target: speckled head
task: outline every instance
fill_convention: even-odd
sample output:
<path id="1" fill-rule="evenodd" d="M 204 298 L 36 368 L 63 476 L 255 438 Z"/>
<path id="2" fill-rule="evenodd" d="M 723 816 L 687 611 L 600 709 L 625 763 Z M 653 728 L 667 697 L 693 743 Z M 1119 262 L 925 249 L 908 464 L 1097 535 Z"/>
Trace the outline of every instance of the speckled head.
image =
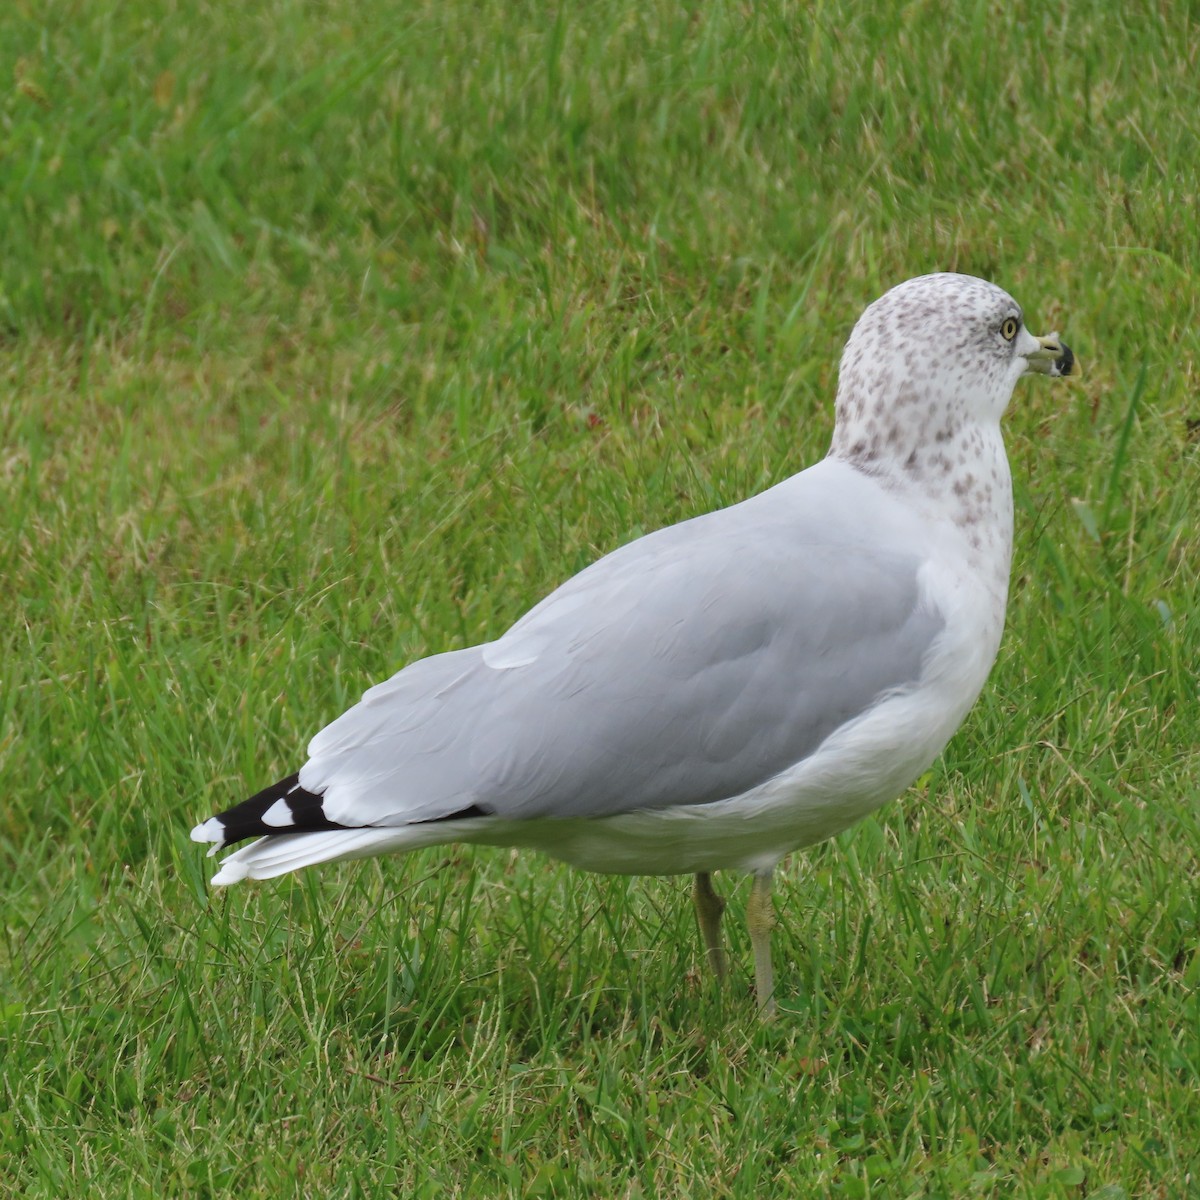
<path id="1" fill-rule="evenodd" d="M 869 306 L 854 327 L 841 359 L 833 453 L 871 471 L 890 463 L 915 462 L 921 448 L 956 441 L 965 427 L 997 427 L 1018 379 L 1030 372 L 1054 375 L 1077 374 L 1074 354 L 1053 335 L 1039 337 L 1026 330 L 1021 306 L 1001 288 L 975 277 L 945 273 L 918 277 L 899 284 Z"/>

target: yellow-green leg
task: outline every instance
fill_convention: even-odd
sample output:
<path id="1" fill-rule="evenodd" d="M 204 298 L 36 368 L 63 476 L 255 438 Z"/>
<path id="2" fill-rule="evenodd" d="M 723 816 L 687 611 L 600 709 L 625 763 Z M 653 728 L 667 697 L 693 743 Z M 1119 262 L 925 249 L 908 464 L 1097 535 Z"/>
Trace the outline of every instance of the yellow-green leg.
<path id="1" fill-rule="evenodd" d="M 771 892 L 773 868 L 755 873 L 747 910 L 747 923 L 753 949 L 757 1000 L 762 1017 L 773 1017 L 775 1010 L 773 971 L 771 956 L 771 933 L 775 924 L 775 918 Z"/>
<path id="2" fill-rule="evenodd" d="M 709 873 L 699 873 L 695 875 L 694 900 L 698 921 L 707 952 L 708 961 L 718 980 L 723 982 L 727 974 L 726 958 L 722 943 L 720 923 L 727 902 L 714 890 Z"/>

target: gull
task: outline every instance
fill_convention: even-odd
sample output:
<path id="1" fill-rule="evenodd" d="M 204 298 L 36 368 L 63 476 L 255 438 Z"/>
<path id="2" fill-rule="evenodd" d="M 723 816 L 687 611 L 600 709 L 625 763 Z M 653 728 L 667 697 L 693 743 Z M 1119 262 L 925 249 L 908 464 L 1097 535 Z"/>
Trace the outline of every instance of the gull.
<path id="1" fill-rule="evenodd" d="M 417 660 L 375 688 L 312 738 L 299 771 L 195 827 L 192 838 L 218 849 L 251 837 L 259 839 L 223 859 L 213 884 L 269 878 L 317 863 L 401 852 L 452 842 L 533 849 L 596 873 L 695 875 L 694 902 L 709 964 L 720 980 L 728 973 L 720 926 L 725 903 L 712 886 L 711 872 L 732 868 L 754 876 L 747 909 L 759 1010 L 774 1012 L 772 872 L 786 854 L 830 838 L 900 794 L 934 761 L 977 699 L 998 652 L 1006 609 L 1013 527 L 1011 479 L 999 422 L 1020 377 L 1077 375 L 1076 357 L 1057 337 L 1028 331 L 1021 306 L 999 287 L 973 277 L 939 272 L 900 283 L 870 305 L 855 324 L 841 358 L 831 449 L 825 459 L 750 499 L 647 534 L 600 559 L 546 596 L 497 640 Z"/>

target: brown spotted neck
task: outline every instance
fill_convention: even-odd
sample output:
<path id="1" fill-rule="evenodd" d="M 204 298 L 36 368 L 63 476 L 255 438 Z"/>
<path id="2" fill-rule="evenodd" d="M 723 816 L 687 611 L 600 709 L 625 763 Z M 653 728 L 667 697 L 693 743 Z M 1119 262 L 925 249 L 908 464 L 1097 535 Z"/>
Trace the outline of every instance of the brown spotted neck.
<path id="1" fill-rule="evenodd" d="M 902 399 L 886 412 L 871 417 L 840 406 L 829 457 L 848 463 L 903 499 L 931 522 L 950 522 L 961 532 L 969 561 L 994 590 L 1006 595 L 1012 550 L 1013 512 L 1011 476 L 998 422 L 981 423 L 953 414 L 948 406 L 924 406 L 922 417 Z"/>

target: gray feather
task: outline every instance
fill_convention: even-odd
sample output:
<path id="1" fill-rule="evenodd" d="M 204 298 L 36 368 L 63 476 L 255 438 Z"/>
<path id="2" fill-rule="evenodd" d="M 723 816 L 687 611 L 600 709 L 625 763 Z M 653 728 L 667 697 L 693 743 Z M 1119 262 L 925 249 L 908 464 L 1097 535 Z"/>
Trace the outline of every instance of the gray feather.
<path id="1" fill-rule="evenodd" d="M 752 500 L 649 535 L 597 562 L 550 595 L 497 642 L 420 660 L 377 687 L 314 739 L 300 777 L 305 788 L 325 792 L 323 808 L 330 820 L 349 825 L 395 826 L 447 817 L 473 806 L 506 818 L 595 817 L 724 799 L 746 791 L 811 754 L 831 732 L 920 677 L 923 659 L 944 623 L 941 614 L 922 606 L 918 577 L 925 549 L 909 536 L 888 537 L 889 512 L 883 499 L 873 521 L 863 522 L 864 480 L 855 475 L 855 525 L 843 527 L 836 505 L 823 504 L 818 522 L 804 492 L 822 475 L 824 487 L 841 486 L 837 466 L 800 475 Z"/>

